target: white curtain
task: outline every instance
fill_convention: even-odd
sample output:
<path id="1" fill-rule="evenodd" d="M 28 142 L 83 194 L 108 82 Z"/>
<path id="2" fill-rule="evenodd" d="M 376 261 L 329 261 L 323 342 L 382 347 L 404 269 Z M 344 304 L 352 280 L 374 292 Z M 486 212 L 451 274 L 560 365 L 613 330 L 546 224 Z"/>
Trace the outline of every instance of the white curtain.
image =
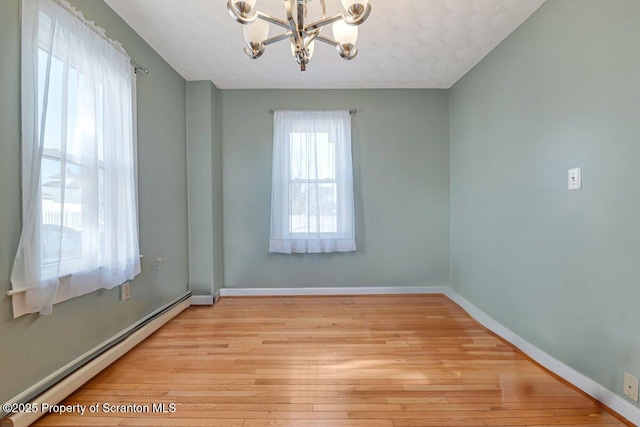
<path id="1" fill-rule="evenodd" d="M 64 0 L 22 0 L 22 158 L 23 228 L 12 272 L 14 317 L 29 313 L 51 314 L 53 304 L 103 288 L 111 288 L 131 279 L 140 272 L 136 208 L 133 115 L 133 73 L 129 58 L 120 45 L 105 37 L 102 30 L 94 26 Z"/>
<path id="2" fill-rule="evenodd" d="M 274 111 L 271 217 L 270 252 L 293 253 L 346 252 L 356 250 L 351 142 L 351 118 L 348 110 L 340 111 Z"/>

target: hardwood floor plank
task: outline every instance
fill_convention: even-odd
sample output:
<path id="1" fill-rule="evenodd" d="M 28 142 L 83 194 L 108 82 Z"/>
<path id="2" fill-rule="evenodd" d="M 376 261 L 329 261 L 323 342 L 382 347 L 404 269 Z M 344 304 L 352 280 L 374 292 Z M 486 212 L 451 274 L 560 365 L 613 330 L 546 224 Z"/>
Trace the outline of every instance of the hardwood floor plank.
<path id="1" fill-rule="evenodd" d="M 244 427 L 330 427 L 393 427 L 393 423 L 389 420 L 332 420 L 328 422 L 324 420 L 301 419 L 297 420 L 291 419 L 271 419 L 267 420 L 247 420 L 243 426 Z"/>
<path id="2" fill-rule="evenodd" d="M 223 298 L 213 307 L 190 307 L 65 400 L 65 404 L 141 405 L 150 409 L 145 413 L 108 413 L 49 415 L 36 422 L 36 426 L 120 425 L 125 426 L 294 427 L 433 427 L 520 426 L 621 426 L 626 425 L 592 399 L 559 380 L 500 339 L 480 327 L 457 306 L 442 295 Z"/>
<path id="3" fill-rule="evenodd" d="M 38 426 L 47 427 L 51 426 L 64 427 L 102 426 L 118 426 L 123 419 L 124 418 L 103 416 L 79 417 L 61 416 L 52 414 L 40 419 L 37 423 Z"/>
<path id="4" fill-rule="evenodd" d="M 241 419 L 221 419 L 207 418 L 201 419 L 193 418 L 189 419 L 185 418 L 155 418 L 151 420 L 147 418 L 128 418 L 121 421 L 117 426 L 136 426 L 173 427 L 243 427 L 245 424 L 245 420 Z"/>

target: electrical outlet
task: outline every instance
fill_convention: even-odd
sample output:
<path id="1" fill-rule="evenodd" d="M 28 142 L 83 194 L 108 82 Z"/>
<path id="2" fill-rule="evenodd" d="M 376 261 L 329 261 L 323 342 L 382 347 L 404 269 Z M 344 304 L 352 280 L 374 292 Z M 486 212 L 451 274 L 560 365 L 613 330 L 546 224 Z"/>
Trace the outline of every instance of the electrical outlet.
<path id="1" fill-rule="evenodd" d="M 161 270 L 161 269 L 163 266 L 163 258 L 157 258 L 155 264 L 156 271 L 157 270 Z"/>
<path id="2" fill-rule="evenodd" d="M 127 282 L 123 284 L 122 284 L 120 288 L 120 300 L 123 301 L 130 299 L 131 294 L 130 293 L 130 284 L 131 283 Z"/>
<path id="3" fill-rule="evenodd" d="M 624 380 L 623 391 L 626 396 L 634 401 L 638 402 L 639 394 L 639 383 L 638 378 L 633 376 L 625 371 L 624 376 Z"/>

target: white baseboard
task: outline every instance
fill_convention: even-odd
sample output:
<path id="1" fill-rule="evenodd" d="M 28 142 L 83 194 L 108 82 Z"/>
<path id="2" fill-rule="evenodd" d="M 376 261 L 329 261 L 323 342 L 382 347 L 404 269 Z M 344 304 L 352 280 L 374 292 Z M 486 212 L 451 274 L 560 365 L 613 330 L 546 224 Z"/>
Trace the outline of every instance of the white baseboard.
<path id="1" fill-rule="evenodd" d="M 188 294 L 157 310 L 111 339 L 102 343 L 67 365 L 18 395 L 14 396 L 7 402 L 23 402 L 28 401 L 38 402 L 41 409 L 43 402 L 51 406 L 57 404 L 138 344 L 189 306 Z M 13 414 L 0 420 L 0 427 L 17 427 L 28 426 L 45 414 L 39 412 L 22 412 Z M 50 383 L 56 383 L 37 397 L 32 398 L 32 390 L 40 389 Z M 61 373 L 74 371 L 60 380 Z M 100 350 L 109 347 L 105 352 Z M 85 364 L 85 360 L 91 360 Z M 115 341 L 118 344 L 112 345 Z"/>
<path id="2" fill-rule="evenodd" d="M 366 295 L 410 294 L 444 294 L 451 289 L 447 286 L 411 286 L 393 287 L 389 286 L 387 287 L 324 287 L 302 288 L 223 288 L 219 290 L 220 297 L 255 296 L 311 296 Z"/>
<path id="3" fill-rule="evenodd" d="M 640 409 L 620 396 L 611 391 L 595 381 L 560 361 L 524 339 L 500 323 L 478 308 L 455 291 L 449 288 L 445 295 L 457 304 L 479 323 L 492 332 L 509 342 L 539 364 L 586 393 L 636 425 L 640 425 Z"/>
<path id="4" fill-rule="evenodd" d="M 212 295 L 192 295 L 190 300 L 190 304 L 193 306 L 198 305 L 213 305 L 214 303 L 214 296 Z"/>

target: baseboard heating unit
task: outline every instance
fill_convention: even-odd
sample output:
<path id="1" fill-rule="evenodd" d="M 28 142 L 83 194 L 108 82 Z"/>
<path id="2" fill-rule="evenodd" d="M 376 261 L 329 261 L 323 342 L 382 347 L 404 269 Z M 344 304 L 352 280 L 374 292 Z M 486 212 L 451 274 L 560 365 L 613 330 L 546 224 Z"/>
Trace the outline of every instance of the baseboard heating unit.
<path id="1" fill-rule="evenodd" d="M 136 323 L 110 339 L 102 343 L 26 390 L 7 401 L 13 403 L 38 402 L 39 408 L 45 404 L 51 406 L 56 405 L 84 384 L 184 310 L 190 306 L 191 291 L 151 313 Z M 23 411 L 11 414 L 0 420 L 0 427 L 17 427 L 28 426 L 43 415 L 40 411 L 28 412 Z"/>

